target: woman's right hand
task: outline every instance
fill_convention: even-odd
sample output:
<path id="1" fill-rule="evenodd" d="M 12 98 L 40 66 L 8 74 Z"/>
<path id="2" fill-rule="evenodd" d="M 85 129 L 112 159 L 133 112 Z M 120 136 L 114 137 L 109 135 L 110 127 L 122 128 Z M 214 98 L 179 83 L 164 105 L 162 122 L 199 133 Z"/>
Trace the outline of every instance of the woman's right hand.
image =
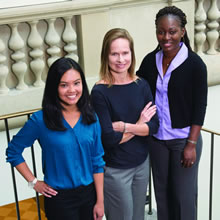
<path id="1" fill-rule="evenodd" d="M 43 181 L 40 181 L 38 180 L 34 187 L 35 191 L 42 194 L 43 195 L 47 197 L 57 196 L 55 195 L 57 195 L 57 191 L 56 191 Z"/>
<path id="2" fill-rule="evenodd" d="M 141 113 L 140 116 L 140 117 L 137 123 L 145 123 L 150 121 L 152 117 L 156 114 L 156 105 L 152 105 L 152 102 L 149 102 L 144 108 Z"/>

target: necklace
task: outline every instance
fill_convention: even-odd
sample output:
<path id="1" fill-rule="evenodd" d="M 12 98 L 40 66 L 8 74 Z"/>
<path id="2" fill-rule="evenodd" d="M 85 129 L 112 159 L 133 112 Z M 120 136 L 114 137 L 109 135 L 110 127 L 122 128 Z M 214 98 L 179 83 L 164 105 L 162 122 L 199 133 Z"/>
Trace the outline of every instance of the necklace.
<path id="1" fill-rule="evenodd" d="M 169 66 L 171 62 L 167 63 L 164 63 L 164 66 L 169 67 Z"/>
<path id="2" fill-rule="evenodd" d="M 167 67 L 169 67 L 169 66 L 172 61 L 173 60 L 169 60 L 169 62 L 165 62 L 163 59 L 163 65 Z"/>

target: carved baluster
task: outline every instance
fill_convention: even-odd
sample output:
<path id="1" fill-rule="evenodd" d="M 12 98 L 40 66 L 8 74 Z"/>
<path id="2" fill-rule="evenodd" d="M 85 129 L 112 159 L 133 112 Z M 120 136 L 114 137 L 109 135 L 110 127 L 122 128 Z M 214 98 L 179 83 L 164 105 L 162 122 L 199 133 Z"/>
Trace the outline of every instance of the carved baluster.
<path id="1" fill-rule="evenodd" d="M 209 54 L 217 54 L 217 52 L 215 48 L 216 43 L 219 37 L 219 34 L 217 30 L 219 26 L 219 25 L 217 21 L 219 17 L 219 13 L 217 5 L 217 1 L 216 0 L 212 0 L 211 3 L 211 5 L 208 11 L 208 18 L 210 22 L 209 21 L 207 25 L 209 29 L 209 31 L 207 33 L 207 39 L 209 43 L 209 50 L 206 52 Z"/>
<path id="2" fill-rule="evenodd" d="M 50 56 L 47 61 L 49 67 L 52 63 L 60 57 L 58 56 L 61 50 L 60 49 L 57 45 L 59 44 L 60 40 L 60 38 L 58 34 L 55 29 L 55 25 L 54 24 L 56 19 L 54 18 L 52 19 L 50 19 L 46 22 L 48 22 L 48 30 L 45 39 L 46 43 L 49 45 L 49 49 L 48 47 L 47 52 Z"/>
<path id="3" fill-rule="evenodd" d="M 28 40 L 28 44 L 33 50 L 30 51 L 30 55 L 33 59 L 30 63 L 31 70 L 32 70 L 35 75 L 36 79 L 33 85 L 37 87 L 44 85 L 44 84 L 41 78 L 43 70 L 45 65 L 43 59 L 42 60 L 43 54 L 43 50 L 42 52 L 41 47 L 43 43 L 43 41 L 37 29 L 37 25 L 38 21 L 32 21 L 30 22 L 29 22 L 31 29 L 31 31 Z"/>
<path id="4" fill-rule="evenodd" d="M 17 83 L 16 89 L 21 90 L 23 90 L 28 87 L 27 86 L 24 81 L 24 77 L 27 70 L 27 66 L 25 62 L 23 60 L 25 56 L 24 52 L 22 50 L 24 47 L 24 42 L 20 35 L 19 34 L 17 29 L 18 25 L 19 24 L 10 24 L 9 26 L 11 29 L 11 35 L 9 41 L 9 48 L 15 52 L 13 53 L 12 53 L 11 57 L 15 62 L 16 63 L 12 64 L 12 70 L 13 72 L 16 76 L 18 80 L 18 85 Z"/>
<path id="5" fill-rule="evenodd" d="M 207 17 L 203 5 L 204 0 L 197 0 L 198 6 L 197 4 L 197 9 L 195 15 L 195 24 L 196 22 L 195 29 L 195 33 L 196 31 L 195 38 L 195 42 L 197 50 L 197 53 L 201 55 L 203 52 L 203 47 L 204 43 L 206 40 L 206 36 L 205 31 L 206 27 L 205 22 Z"/>
<path id="6" fill-rule="evenodd" d="M 72 17 L 64 17 L 65 23 L 65 27 L 62 38 L 63 38 L 63 41 L 68 44 L 65 47 L 64 45 L 64 49 L 67 53 L 68 54 L 64 57 L 69 57 L 73 59 L 77 62 L 78 62 L 78 57 L 75 51 L 77 50 L 76 39 L 77 38 L 76 33 L 72 26 L 71 21 Z"/>
<path id="7" fill-rule="evenodd" d="M 6 79 L 9 71 L 7 66 L 5 65 L 4 64 L 5 60 L 6 62 L 6 57 L 2 54 L 1 54 L 5 49 L 5 45 L 1 39 L 0 40 L 0 94 L 4 94 L 8 92 L 9 90 L 7 86 L 6 85 Z"/>

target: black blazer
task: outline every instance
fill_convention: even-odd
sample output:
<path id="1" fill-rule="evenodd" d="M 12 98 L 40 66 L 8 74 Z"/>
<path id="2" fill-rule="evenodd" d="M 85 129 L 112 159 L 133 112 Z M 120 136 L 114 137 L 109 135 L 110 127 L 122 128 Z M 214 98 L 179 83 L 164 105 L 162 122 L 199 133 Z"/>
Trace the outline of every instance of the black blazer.
<path id="1" fill-rule="evenodd" d="M 182 128 L 193 125 L 198 125 L 202 126 L 204 121 L 207 103 L 207 71 L 206 66 L 200 57 L 196 53 L 189 51 L 188 57 L 180 66 L 173 70 L 168 84 L 168 93 L 169 105 L 171 117 L 171 123 L 173 128 Z M 138 71 L 137 70 L 137 75 L 147 80 L 151 88 L 153 96 L 155 99 L 157 77 L 159 73 L 156 66 L 156 56 L 155 56 L 158 51 L 155 50 L 147 55 L 144 58 Z"/>

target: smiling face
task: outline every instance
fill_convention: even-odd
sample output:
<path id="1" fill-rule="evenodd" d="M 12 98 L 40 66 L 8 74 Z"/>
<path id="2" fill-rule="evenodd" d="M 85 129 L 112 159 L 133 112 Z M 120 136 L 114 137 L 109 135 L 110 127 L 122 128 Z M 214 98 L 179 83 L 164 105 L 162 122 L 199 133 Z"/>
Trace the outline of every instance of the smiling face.
<path id="1" fill-rule="evenodd" d="M 79 72 L 73 69 L 69 69 L 69 70 L 65 72 L 61 78 L 58 88 L 58 95 L 60 99 L 62 106 L 63 104 L 65 108 L 72 107 L 76 107 L 76 105 L 82 95 L 83 90 L 82 81 L 81 77 Z"/>
<path id="2" fill-rule="evenodd" d="M 185 29 L 180 26 L 180 22 L 177 16 L 169 15 L 165 15 L 158 20 L 156 28 L 156 33 L 158 42 L 164 53 L 171 54 L 169 55 L 175 54 L 177 53 L 180 47 L 179 45 L 182 37 L 184 36 L 185 30 Z"/>
<path id="3" fill-rule="evenodd" d="M 130 46 L 128 40 L 123 38 L 119 38 L 113 41 L 112 42 L 110 46 L 110 50 L 108 58 L 109 60 L 109 67 L 112 74 L 116 73 L 117 74 L 126 73 L 127 75 L 129 67 L 131 66 L 132 58 Z"/>

